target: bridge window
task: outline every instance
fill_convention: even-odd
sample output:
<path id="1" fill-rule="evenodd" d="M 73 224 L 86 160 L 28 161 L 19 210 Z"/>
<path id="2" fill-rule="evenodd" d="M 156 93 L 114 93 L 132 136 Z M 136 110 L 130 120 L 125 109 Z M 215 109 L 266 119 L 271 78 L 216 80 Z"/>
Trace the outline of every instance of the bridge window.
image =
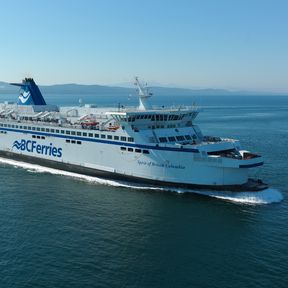
<path id="1" fill-rule="evenodd" d="M 176 136 L 176 139 L 179 141 L 184 141 L 185 140 L 184 136 Z"/>
<path id="2" fill-rule="evenodd" d="M 106 137 L 106 135 L 102 134 L 101 137 L 103 139 L 107 138 Z"/>
<path id="3" fill-rule="evenodd" d="M 135 149 L 136 154 L 137 153 L 141 153 L 141 149 Z"/>
<path id="4" fill-rule="evenodd" d="M 128 142 L 134 142 L 134 138 L 132 137 L 128 137 Z"/>
<path id="5" fill-rule="evenodd" d="M 114 136 L 114 140 L 119 140 L 119 136 Z"/>
<path id="6" fill-rule="evenodd" d="M 143 150 L 143 154 L 149 154 L 149 150 Z"/>
<path id="7" fill-rule="evenodd" d="M 122 136 L 121 137 L 121 141 L 126 141 L 126 137 Z"/>
<path id="8" fill-rule="evenodd" d="M 87 133 L 85 132 L 84 131 L 83 136 L 87 137 Z"/>
<path id="9" fill-rule="evenodd" d="M 76 132 L 75 131 L 71 131 L 71 135 L 76 135 Z M 51 131 L 52 133 L 52 130 Z"/>
<path id="10" fill-rule="evenodd" d="M 99 134 L 95 134 L 94 136 L 95 138 L 99 138 Z"/>
<path id="11" fill-rule="evenodd" d="M 77 132 L 77 136 L 81 136 L 81 132 Z"/>
<path id="12" fill-rule="evenodd" d="M 88 137 L 89 135 L 89 137 L 93 137 L 93 133 L 89 133 Z"/>
<path id="13" fill-rule="evenodd" d="M 66 134 L 69 135 L 70 135 L 70 131 L 68 130 L 66 130 Z"/>
<path id="14" fill-rule="evenodd" d="M 128 148 L 128 152 L 133 152 L 133 148 Z"/>
<path id="15" fill-rule="evenodd" d="M 163 143 L 167 142 L 167 138 L 165 137 L 159 137 L 159 141 L 162 143 Z"/>
<path id="16" fill-rule="evenodd" d="M 168 137 L 168 140 L 171 142 L 175 142 L 176 140 L 174 136 L 170 136 L 172 137 Z"/>
<path id="17" fill-rule="evenodd" d="M 107 135 L 107 139 L 112 139 L 112 135 Z"/>
<path id="18" fill-rule="evenodd" d="M 191 140 L 192 139 L 190 135 L 185 135 L 186 140 Z"/>

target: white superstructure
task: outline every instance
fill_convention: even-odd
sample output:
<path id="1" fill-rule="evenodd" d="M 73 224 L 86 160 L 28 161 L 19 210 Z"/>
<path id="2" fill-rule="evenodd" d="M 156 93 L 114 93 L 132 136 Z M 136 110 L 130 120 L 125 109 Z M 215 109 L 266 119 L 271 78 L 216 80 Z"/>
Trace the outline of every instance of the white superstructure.
<path id="1" fill-rule="evenodd" d="M 142 86 L 136 77 L 136 83 L 139 93 L 139 107 L 134 109 L 105 110 L 91 106 L 73 107 L 59 107 L 51 105 L 47 105 L 33 79 L 26 79 L 20 84 L 13 84 L 21 87 L 23 91 L 20 96 L 17 104 L 6 103 L 0 104 L 0 155 L 70 171 L 92 175 L 136 181 L 178 186 L 200 186 L 213 188 L 242 189 L 260 190 L 266 186 L 260 181 L 252 181 L 248 179 L 248 169 L 264 164 L 262 157 L 242 149 L 238 140 L 207 136 L 203 136 L 200 129 L 194 122 L 199 112 L 196 107 L 173 109 L 153 109 L 149 101 L 152 94 L 146 88 Z"/>

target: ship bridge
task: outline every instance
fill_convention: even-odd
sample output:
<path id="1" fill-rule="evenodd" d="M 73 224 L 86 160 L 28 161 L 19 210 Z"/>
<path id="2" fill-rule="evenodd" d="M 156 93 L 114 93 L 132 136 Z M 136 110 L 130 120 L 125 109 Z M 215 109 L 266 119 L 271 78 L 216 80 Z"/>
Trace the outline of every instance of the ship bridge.
<path id="1" fill-rule="evenodd" d="M 178 109 L 149 110 L 139 111 L 113 112 L 106 112 L 107 115 L 109 115 L 117 122 L 122 126 L 132 126 L 133 130 L 138 129 L 155 129 L 188 127 L 192 126 L 192 123 L 199 113 L 198 109 L 194 108 Z"/>

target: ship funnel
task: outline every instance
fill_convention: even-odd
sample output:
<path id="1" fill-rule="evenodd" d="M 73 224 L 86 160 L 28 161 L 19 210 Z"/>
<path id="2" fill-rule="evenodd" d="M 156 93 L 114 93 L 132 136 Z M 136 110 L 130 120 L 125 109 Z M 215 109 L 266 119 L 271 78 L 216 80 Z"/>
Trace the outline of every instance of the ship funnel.
<path id="1" fill-rule="evenodd" d="M 149 99 L 152 95 L 152 93 L 150 93 L 148 87 L 143 87 L 140 83 L 138 77 L 135 77 L 135 83 L 134 83 L 138 90 L 139 98 L 139 105 L 138 109 L 143 111 L 144 110 L 151 110 L 152 108 L 151 104 L 150 103 Z"/>
<path id="2" fill-rule="evenodd" d="M 38 87 L 32 78 L 26 78 L 21 82 L 23 83 L 9 83 L 12 85 L 21 87 L 21 91 L 19 96 L 18 99 L 18 105 L 46 105 L 46 103 Z"/>

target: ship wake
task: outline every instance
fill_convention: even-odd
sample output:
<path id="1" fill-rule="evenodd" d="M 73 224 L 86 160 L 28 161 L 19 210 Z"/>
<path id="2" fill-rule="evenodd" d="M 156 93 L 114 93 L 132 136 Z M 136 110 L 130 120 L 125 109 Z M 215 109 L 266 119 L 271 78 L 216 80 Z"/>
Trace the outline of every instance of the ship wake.
<path id="1" fill-rule="evenodd" d="M 233 192 L 225 191 L 184 189 L 175 187 L 155 186 L 145 186 L 128 182 L 122 181 L 109 180 L 96 177 L 88 176 L 76 173 L 46 167 L 34 164 L 27 163 L 4 158 L 0 158 L 0 163 L 5 164 L 11 165 L 15 167 L 20 167 L 30 172 L 37 173 L 48 173 L 56 175 L 60 175 L 74 178 L 80 180 L 88 182 L 94 184 L 98 184 L 110 186 L 119 187 L 142 190 L 153 190 L 175 192 L 180 194 L 193 193 L 240 204 L 250 204 L 248 205 L 267 204 L 281 202 L 283 199 L 283 195 L 279 190 L 272 188 L 268 188 L 262 191 L 254 192 L 245 191 L 243 192 Z"/>
<path id="2" fill-rule="evenodd" d="M 189 192 L 206 196 L 212 197 L 218 199 L 241 204 L 248 204 L 252 205 L 263 204 L 267 204 L 280 202 L 283 200 L 283 196 L 281 192 L 274 188 L 267 188 L 267 189 L 260 191 L 255 192 L 249 191 L 236 192 L 230 191 L 200 190 L 183 190 L 177 189 L 173 191 L 180 193 L 184 193 Z"/>

